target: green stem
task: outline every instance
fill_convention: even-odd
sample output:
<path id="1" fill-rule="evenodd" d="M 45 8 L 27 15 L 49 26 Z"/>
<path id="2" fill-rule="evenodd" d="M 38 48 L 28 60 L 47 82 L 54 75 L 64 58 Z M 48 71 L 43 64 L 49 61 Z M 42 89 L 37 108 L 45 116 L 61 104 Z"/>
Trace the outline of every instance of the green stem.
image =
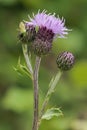
<path id="1" fill-rule="evenodd" d="M 38 76 L 39 70 L 41 59 L 40 57 L 36 56 L 36 61 L 33 75 L 33 79 L 34 89 L 34 111 L 33 124 L 32 130 L 38 130 L 38 108 L 39 100 L 39 96 L 38 89 L 39 91 L 38 86 Z"/>
<path id="2" fill-rule="evenodd" d="M 33 71 L 30 60 L 28 54 L 28 49 L 26 44 L 22 44 L 22 47 L 24 56 L 26 63 L 28 69 L 31 74 L 32 75 L 33 75 Z"/>
<path id="3" fill-rule="evenodd" d="M 50 98 L 52 93 L 53 93 L 60 78 L 62 74 L 62 72 L 60 70 L 56 75 L 54 79 L 54 81 L 53 79 L 49 86 L 49 88 L 44 101 L 42 105 L 42 106 L 39 117 L 39 126 L 41 122 L 41 119 L 44 113 Z"/>

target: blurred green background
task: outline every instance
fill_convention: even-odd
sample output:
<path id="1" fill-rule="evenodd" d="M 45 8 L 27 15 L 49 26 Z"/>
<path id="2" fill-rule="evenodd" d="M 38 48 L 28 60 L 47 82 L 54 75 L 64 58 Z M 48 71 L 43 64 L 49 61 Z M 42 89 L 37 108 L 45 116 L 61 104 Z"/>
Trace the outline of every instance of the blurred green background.
<path id="1" fill-rule="evenodd" d="M 87 130 L 87 0 L 31 0 L 0 0 L 0 130 L 30 130 L 32 123 L 33 101 L 32 82 L 28 77 L 19 75 L 14 71 L 13 67 L 16 67 L 18 61 L 18 57 L 21 56 L 22 63 L 24 63 L 22 52 L 21 45 L 18 41 L 17 36 L 17 30 L 20 20 L 28 20 L 28 14 L 32 16 L 32 12 L 37 13 L 38 9 L 45 9 L 49 11 L 47 12 L 57 13 L 62 19 L 62 15 L 66 20 L 66 26 L 70 29 L 72 29 L 68 36 L 68 38 L 64 39 L 58 39 L 54 41 L 53 45 L 53 49 L 50 55 L 42 59 L 39 78 L 40 90 L 40 99 L 43 100 L 46 92 L 48 88 L 48 84 L 52 76 L 58 71 L 55 60 L 58 53 L 62 51 L 67 50 L 71 52 L 75 55 L 75 65 L 73 69 L 68 72 L 64 73 L 57 87 L 56 91 L 53 95 L 49 103 L 49 108 L 54 106 L 61 107 L 62 111 L 63 111 L 64 115 L 63 117 L 55 118 L 49 121 L 43 121 L 41 125 L 40 130 Z"/>

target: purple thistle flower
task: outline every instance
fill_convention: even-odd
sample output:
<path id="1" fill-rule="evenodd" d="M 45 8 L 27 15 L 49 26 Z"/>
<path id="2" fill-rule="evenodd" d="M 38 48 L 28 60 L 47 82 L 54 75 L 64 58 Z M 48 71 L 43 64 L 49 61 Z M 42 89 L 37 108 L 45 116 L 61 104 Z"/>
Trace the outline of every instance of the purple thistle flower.
<path id="1" fill-rule="evenodd" d="M 47 11 L 43 10 L 40 14 L 39 10 L 38 12 L 35 16 L 33 13 L 33 19 L 30 17 L 29 16 L 30 22 L 27 22 L 27 23 L 30 27 L 31 25 L 35 27 L 38 27 L 39 28 L 37 32 L 36 37 L 32 46 L 33 50 L 34 50 L 35 54 L 39 55 L 43 54 L 47 54 L 51 49 L 52 48 L 52 44 L 53 38 L 57 36 L 57 37 L 64 38 L 67 33 L 68 35 L 68 29 L 64 26 L 65 24 L 65 20 L 62 18 L 61 20 L 58 16 L 58 18 L 55 17 L 55 12 L 53 15 L 49 13 L 50 14 L 46 14 Z"/>
<path id="2" fill-rule="evenodd" d="M 43 11 L 41 14 L 38 10 L 38 14 L 36 14 L 35 17 L 33 13 L 33 18 L 34 16 L 33 20 L 30 16 L 29 19 L 30 17 L 30 22 L 27 22 L 30 24 L 34 26 L 42 27 L 46 27 L 48 30 L 52 30 L 52 32 L 56 35 L 58 35 L 58 37 L 65 37 L 63 36 L 69 33 L 67 31 L 69 30 L 64 26 L 65 24 L 65 20 L 62 18 L 61 20 L 58 16 L 58 18 L 55 17 L 55 12 L 52 16 L 49 12 L 49 14 L 46 14 L 47 11 L 43 10 Z"/>

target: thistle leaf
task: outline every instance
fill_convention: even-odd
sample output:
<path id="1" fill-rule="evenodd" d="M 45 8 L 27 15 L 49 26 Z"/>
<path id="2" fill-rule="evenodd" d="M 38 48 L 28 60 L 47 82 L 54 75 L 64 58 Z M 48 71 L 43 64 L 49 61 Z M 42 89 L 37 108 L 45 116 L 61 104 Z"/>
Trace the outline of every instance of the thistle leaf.
<path id="1" fill-rule="evenodd" d="M 22 75 L 26 75 L 31 78 L 32 78 L 32 77 L 29 71 L 26 66 L 21 64 L 20 62 L 20 58 L 19 56 L 17 67 L 13 67 L 13 68 L 17 73 L 18 71 L 18 74 Z"/>
<path id="2" fill-rule="evenodd" d="M 54 79 L 54 76 L 53 76 L 49 84 L 49 88 L 51 86 L 54 81 L 55 77 Z"/>
<path id="3" fill-rule="evenodd" d="M 60 108 L 50 108 L 52 109 L 48 109 L 42 117 L 42 119 L 49 120 L 53 118 L 54 116 L 58 117 L 63 115 L 62 110 L 61 112 Z"/>

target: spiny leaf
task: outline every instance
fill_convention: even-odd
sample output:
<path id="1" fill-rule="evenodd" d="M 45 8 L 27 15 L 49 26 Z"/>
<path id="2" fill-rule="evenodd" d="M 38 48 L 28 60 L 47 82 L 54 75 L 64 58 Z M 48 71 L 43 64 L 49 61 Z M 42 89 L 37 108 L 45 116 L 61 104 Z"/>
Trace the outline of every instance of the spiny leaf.
<path id="1" fill-rule="evenodd" d="M 44 115 L 43 114 L 42 119 L 50 120 L 51 119 L 55 116 L 58 117 L 63 115 L 62 110 L 61 112 L 60 108 L 50 108 L 52 109 L 48 109 Z"/>
<path id="2" fill-rule="evenodd" d="M 49 88 L 51 86 L 55 78 L 53 77 L 55 76 L 53 76 L 49 84 Z"/>
<path id="3" fill-rule="evenodd" d="M 20 58 L 19 56 L 17 67 L 13 67 L 14 70 L 18 72 L 18 74 L 22 75 L 26 75 L 30 77 L 31 79 L 32 77 L 29 71 L 26 66 L 21 64 L 20 62 Z"/>

